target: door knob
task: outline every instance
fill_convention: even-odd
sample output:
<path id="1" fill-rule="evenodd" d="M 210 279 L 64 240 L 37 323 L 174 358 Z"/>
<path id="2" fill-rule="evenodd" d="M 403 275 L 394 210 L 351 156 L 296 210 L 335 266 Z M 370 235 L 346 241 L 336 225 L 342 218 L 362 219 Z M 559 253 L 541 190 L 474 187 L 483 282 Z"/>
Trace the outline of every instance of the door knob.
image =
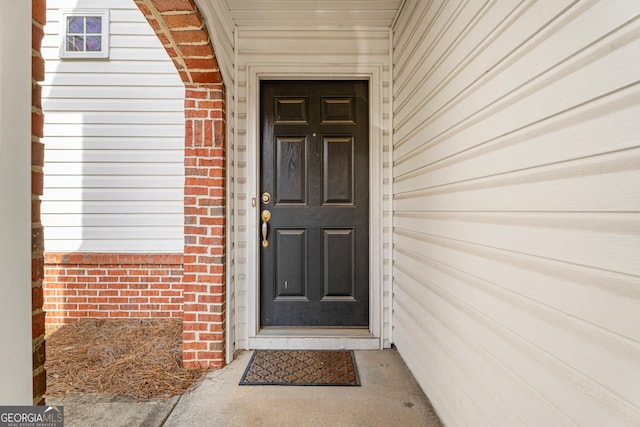
<path id="1" fill-rule="evenodd" d="M 271 213 L 270 211 L 265 209 L 261 213 L 262 224 L 261 228 L 262 234 L 262 248 L 266 248 L 269 244 L 267 239 L 268 227 L 267 223 L 270 221 L 271 217 Z"/>

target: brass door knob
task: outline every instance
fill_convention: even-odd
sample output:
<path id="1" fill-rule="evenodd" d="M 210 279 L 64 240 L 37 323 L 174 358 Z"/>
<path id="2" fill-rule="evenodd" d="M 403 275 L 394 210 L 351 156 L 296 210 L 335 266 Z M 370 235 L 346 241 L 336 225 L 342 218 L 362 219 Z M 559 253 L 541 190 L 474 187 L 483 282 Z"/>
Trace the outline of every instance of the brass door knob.
<path id="1" fill-rule="evenodd" d="M 261 228 L 262 234 L 262 247 L 264 248 L 268 247 L 268 242 L 267 238 L 268 230 L 268 225 L 267 225 L 271 218 L 271 213 L 270 211 L 265 209 L 261 213 L 262 224 Z"/>

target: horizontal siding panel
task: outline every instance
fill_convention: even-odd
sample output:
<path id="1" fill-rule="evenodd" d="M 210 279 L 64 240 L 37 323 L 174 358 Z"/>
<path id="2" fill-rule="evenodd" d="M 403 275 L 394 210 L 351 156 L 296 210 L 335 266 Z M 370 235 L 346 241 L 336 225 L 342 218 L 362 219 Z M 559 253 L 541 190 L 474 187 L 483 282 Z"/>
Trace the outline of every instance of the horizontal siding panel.
<path id="1" fill-rule="evenodd" d="M 286 61 L 299 66 L 303 64 L 316 64 L 320 55 L 325 63 L 343 64 L 360 63 L 385 63 L 388 59 L 388 31 L 364 31 L 360 32 L 344 31 L 335 32 L 317 31 L 298 31 L 283 33 L 275 31 L 243 31 L 239 43 L 239 53 L 240 57 L 255 63 L 265 64 L 270 63 L 279 64 Z"/>
<path id="2" fill-rule="evenodd" d="M 64 214 L 48 215 L 46 223 L 42 224 L 46 227 L 78 227 L 82 228 L 87 227 L 172 227 L 183 227 L 183 222 L 176 215 L 156 213 L 134 214 L 129 213 L 125 214 L 72 214 L 66 213 Z"/>
<path id="3" fill-rule="evenodd" d="M 101 87 L 107 86 L 114 87 L 138 87 L 142 88 L 146 87 L 163 92 L 167 88 L 175 89 L 182 86 L 182 82 L 174 70 L 164 74 L 132 75 L 128 76 L 126 80 L 121 79 L 108 73 L 103 73 L 95 72 L 89 73 L 47 74 L 45 80 L 41 83 L 43 87 L 56 86 L 91 86 L 91 90 L 94 86 Z M 175 97 L 172 104 L 178 105 L 177 111 L 183 109 L 184 90 L 181 95 Z M 130 99 L 124 99 L 120 101 L 124 103 L 136 101 L 140 102 L 145 100 L 134 97 Z M 109 100 L 103 99 L 95 99 L 94 102 L 106 102 Z M 167 99 L 164 103 L 171 105 L 171 100 Z M 53 106 L 51 110 L 57 110 Z"/>
<path id="4" fill-rule="evenodd" d="M 640 265 L 634 262 L 636 254 L 634 252 L 640 240 L 640 215 L 629 215 L 614 219 L 609 215 L 587 214 L 580 215 L 562 214 L 518 214 L 442 213 L 421 213 L 413 215 L 405 214 L 399 215 L 396 225 L 399 229 L 418 230 L 427 235 L 498 249 L 507 249 L 512 252 L 553 259 L 559 261 L 640 276 Z M 530 239 L 533 234 L 537 239 Z"/>
<path id="5" fill-rule="evenodd" d="M 183 194 L 182 189 L 165 189 L 149 188 L 141 189 L 135 188 L 119 189 L 103 188 L 63 189 L 49 188 L 42 200 L 79 201 L 133 201 L 142 200 L 165 201 L 173 200 L 182 203 L 183 199 Z"/>
<path id="6" fill-rule="evenodd" d="M 50 59 L 47 66 L 50 70 L 61 73 L 97 73 L 102 74 L 106 73 L 113 74 L 165 74 L 174 72 L 177 73 L 176 69 L 172 62 L 162 60 L 152 61 L 130 60 L 121 60 L 103 61 L 98 63 L 89 61 L 76 61 L 60 60 Z"/>
<path id="7" fill-rule="evenodd" d="M 127 7 L 114 7 L 109 4 L 110 12 L 110 18 L 112 22 L 146 22 L 146 20 L 141 12 L 138 8 L 132 9 L 130 5 Z"/>
<path id="8" fill-rule="evenodd" d="M 154 34 L 154 31 L 146 21 L 141 20 L 134 22 L 112 22 L 110 26 L 110 31 L 112 35 L 125 35 L 129 34 L 134 35 L 149 35 Z"/>
<path id="9" fill-rule="evenodd" d="M 110 201 L 83 201 L 49 200 L 44 199 L 42 204 L 48 213 L 53 215 L 58 214 L 102 214 L 125 215 L 130 214 L 134 215 L 139 214 L 172 214 L 183 215 L 183 205 L 170 201 L 144 200 Z M 44 216 L 42 221 L 46 221 Z"/>
<path id="10" fill-rule="evenodd" d="M 363 55 L 374 54 L 388 54 L 388 32 L 377 32 L 359 33 L 343 31 L 333 33 L 328 37 L 317 32 L 296 31 L 291 35 L 287 35 L 285 39 L 279 34 L 274 36 L 272 32 L 258 32 L 244 31 L 239 47 L 242 54 L 262 54 L 275 51 L 290 55 L 318 52 L 328 52 L 352 55 L 358 53 Z"/>
<path id="11" fill-rule="evenodd" d="M 59 163 L 45 163 L 45 175 L 66 175 L 89 176 L 94 175 L 101 176 L 105 175 L 136 176 L 157 176 L 160 170 L 162 175 L 177 176 L 184 176 L 184 164 L 170 163 L 160 165 L 151 163 L 89 163 L 85 164 L 81 163 L 57 162 Z"/>
<path id="12" fill-rule="evenodd" d="M 138 33 L 133 33 L 129 31 L 125 34 L 111 34 L 109 41 L 110 47 L 113 49 L 125 48 L 129 49 L 134 48 L 143 48 L 141 49 L 154 48 L 160 50 L 165 50 L 155 33 L 144 34 Z M 146 21 L 140 21 L 145 23 Z"/>
<path id="13" fill-rule="evenodd" d="M 84 125 L 93 124 L 111 124 L 119 126 L 125 124 L 142 124 L 152 126 L 160 124 L 167 125 L 184 125 L 184 113 L 180 112 L 164 112 L 160 111 L 150 112 L 134 112 L 130 111 L 126 114 L 122 114 L 117 112 L 89 112 L 85 111 L 80 113 L 54 112 L 50 112 L 47 116 L 47 124 L 67 124 L 71 125 L 81 121 Z"/>
<path id="14" fill-rule="evenodd" d="M 401 2 L 398 0 L 368 0 L 364 2 L 361 0 L 316 0 L 312 3 L 308 2 L 300 2 L 296 0 L 270 0 L 268 4 L 261 0 L 231 0 L 227 2 L 232 13 L 244 11 L 253 11 L 264 8 L 275 10 L 290 9 L 295 9 L 303 13 L 307 11 L 328 10 L 338 11 L 343 10 L 355 10 L 360 9 L 361 13 L 367 10 L 386 10 L 392 17 Z"/>
<path id="15" fill-rule="evenodd" d="M 81 177 L 70 175 L 55 175 L 51 174 L 46 176 L 46 184 L 48 188 L 56 188 L 61 189 L 68 188 L 72 189 L 77 188 L 177 188 L 182 189 L 184 185 L 184 178 L 180 176 L 161 175 L 157 176 L 127 176 L 123 175 L 101 176 L 95 176 L 85 175 Z"/>
<path id="16" fill-rule="evenodd" d="M 248 10 L 235 10 L 231 8 L 232 16 L 239 27 L 253 27 L 282 28 L 291 27 L 293 23 L 300 28 L 315 28 L 326 29 L 338 27 L 388 27 L 396 10 L 353 10 L 353 8 L 346 10 L 319 10 L 315 8 L 308 10 L 296 10 L 290 3 L 290 7 L 276 10 L 263 8 Z"/>
<path id="17" fill-rule="evenodd" d="M 140 112 L 177 112 L 183 116 L 182 110 L 178 106 L 175 100 L 168 99 L 158 100 L 138 100 L 110 99 L 94 100 L 86 99 L 81 106 L 76 99 L 64 98 L 62 99 L 49 99 L 47 102 L 49 108 L 53 111 L 61 113 L 74 112 L 78 113 L 95 112 L 131 112 L 135 113 Z M 182 106 L 183 102 L 178 103 Z"/>
<path id="18" fill-rule="evenodd" d="M 130 138 L 108 137 L 78 137 L 60 136 L 58 137 L 47 137 L 47 149 L 58 150 L 84 149 L 89 150 L 112 149 L 133 150 L 147 150 L 151 151 L 158 150 L 183 150 L 184 142 L 184 138 L 157 136 L 150 136 Z"/>
<path id="19" fill-rule="evenodd" d="M 170 87 L 140 87 L 142 86 L 129 87 L 125 85 L 113 86 L 108 85 L 100 86 L 95 85 L 90 87 L 66 86 L 47 86 L 43 87 L 43 98 L 50 99 L 77 99 L 79 103 L 84 102 L 84 98 L 92 101 L 99 99 L 150 99 L 158 102 L 162 102 L 167 99 L 174 100 L 179 97 L 184 98 L 184 88 L 180 86 Z"/>
<path id="20" fill-rule="evenodd" d="M 97 137 L 136 137 L 140 136 L 144 137 L 154 135 L 160 135 L 174 137 L 184 136 L 184 124 L 179 126 L 175 124 L 155 124 L 152 126 L 145 124 L 125 124 L 114 126 L 95 124 L 84 124 L 81 126 L 70 126 L 65 124 L 45 123 L 45 134 L 52 136 L 67 136 L 76 137 L 80 136 Z"/>
<path id="21" fill-rule="evenodd" d="M 336 65 L 343 64 L 355 56 L 362 54 L 372 57 L 376 56 L 383 60 L 387 54 L 385 49 L 368 51 L 358 50 L 350 51 L 328 52 L 321 50 L 303 50 L 293 53 L 286 50 L 277 50 L 271 50 L 267 53 L 253 50 L 243 50 L 242 53 L 255 56 L 262 63 L 278 63 L 277 57 L 283 55 L 290 56 L 292 61 L 297 64 L 312 64 L 317 60 L 317 56 L 321 55 L 326 59 L 327 63 Z"/>
<path id="22" fill-rule="evenodd" d="M 320 51 L 316 52 L 306 52 L 302 51 L 289 55 L 289 62 L 287 64 L 300 67 L 306 66 L 312 69 L 317 62 L 318 55 L 322 57 L 326 64 L 333 64 L 337 66 L 345 64 L 358 64 L 358 61 L 350 62 L 358 52 L 346 52 L 342 53 L 324 52 Z M 255 52 L 245 52 L 250 54 L 255 58 L 257 62 L 264 65 L 269 64 L 282 65 L 281 55 L 288 53 L 281 51 L 271 51 L 258 54 Z M 377 59 L 380 61 L 385 61 L 387 56 L 385 52 L 370 52 L 372 60 Z"/>
<path id="23" fill-rule="evenodd" d="M 639 158 L 638 153 L 632 154 L 625 152 L 610 156 L 610 161 L 585 161 L 570 167 L 550 167 L 541 171 L 527 171 L 501 176 L 478 179 L 470 183 L 462 182 L 430 189 L 396 195 L 394 206 L 396 210 L 486 211 L 591 211 L 610 212 L 614 211 L 633 212 L 640 211 L 640 187 L 632 184 L 640 179 L 640 172 L 637 168 Z"/>
<path id="24" fill-rule="evenodd" d="M 131 9 L 132 0 L 109 0 L 105 3 L 100 3 L 95 0 L 57 0 L 55 1 L 57 9 L 69 9 L 80 8 L 84 9 L 99 8 L 126 9 Z M 57 11 L 54 9 L 49 9 L 48 13 L 54 13 Z"/>

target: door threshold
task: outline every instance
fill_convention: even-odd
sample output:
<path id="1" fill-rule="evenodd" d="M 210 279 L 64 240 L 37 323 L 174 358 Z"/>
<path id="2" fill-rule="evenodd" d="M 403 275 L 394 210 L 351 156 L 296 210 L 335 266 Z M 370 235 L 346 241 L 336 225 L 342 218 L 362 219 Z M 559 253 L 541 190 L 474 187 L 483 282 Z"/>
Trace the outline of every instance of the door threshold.
<path id="1" fill-rule="evenodd" d="M 367 327 L 359 328 L 354 327 L 346 328 L 301 327 L 262 327 L 256 336 L 263 337 L 263 336 L 278 337 L 359 337 L 366 337 L 370 338 L 373 336 Z"/>
<path id="2" fill-rule="evenodd" d="M 368 328 L 310 328 L 306 327 L 296 328 L 267 327 L 260 330 L 255 337 L 249 338 L 249 349 L 280 349 L 305 350 L 309 349 L 326 350 L 353 349 L 381 349 L 380 339 L 372 335 Z"/>

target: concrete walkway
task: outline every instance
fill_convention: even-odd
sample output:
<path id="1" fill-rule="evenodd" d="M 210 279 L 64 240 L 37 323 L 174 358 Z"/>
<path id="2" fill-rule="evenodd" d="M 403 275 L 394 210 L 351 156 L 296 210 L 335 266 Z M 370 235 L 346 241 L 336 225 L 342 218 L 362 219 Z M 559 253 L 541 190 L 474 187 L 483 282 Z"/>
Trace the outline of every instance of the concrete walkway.
<path id="1" fill-rule="evenodd" d="M 361 387 L 238 386 L 238 384 L 253 352 L 240 352 L 231 364 L 221 370 L 208 373 L 193 389 L 182 396 L 170 399 L 139 402 L 127 399 L 90 395 L 73 395 L 62 398 L 47 398 L 47 404 L 64 405 L 66 427 L 103 426 L 185 427 L 224 426 L 294 426 L 298 427 L 307 426 L 400 426 L 407 427 L 418 426 L 433 427 L 442 425 L 430 404 L 395 350 L 357 350 L 355 356 L 361 382 Z"/>

